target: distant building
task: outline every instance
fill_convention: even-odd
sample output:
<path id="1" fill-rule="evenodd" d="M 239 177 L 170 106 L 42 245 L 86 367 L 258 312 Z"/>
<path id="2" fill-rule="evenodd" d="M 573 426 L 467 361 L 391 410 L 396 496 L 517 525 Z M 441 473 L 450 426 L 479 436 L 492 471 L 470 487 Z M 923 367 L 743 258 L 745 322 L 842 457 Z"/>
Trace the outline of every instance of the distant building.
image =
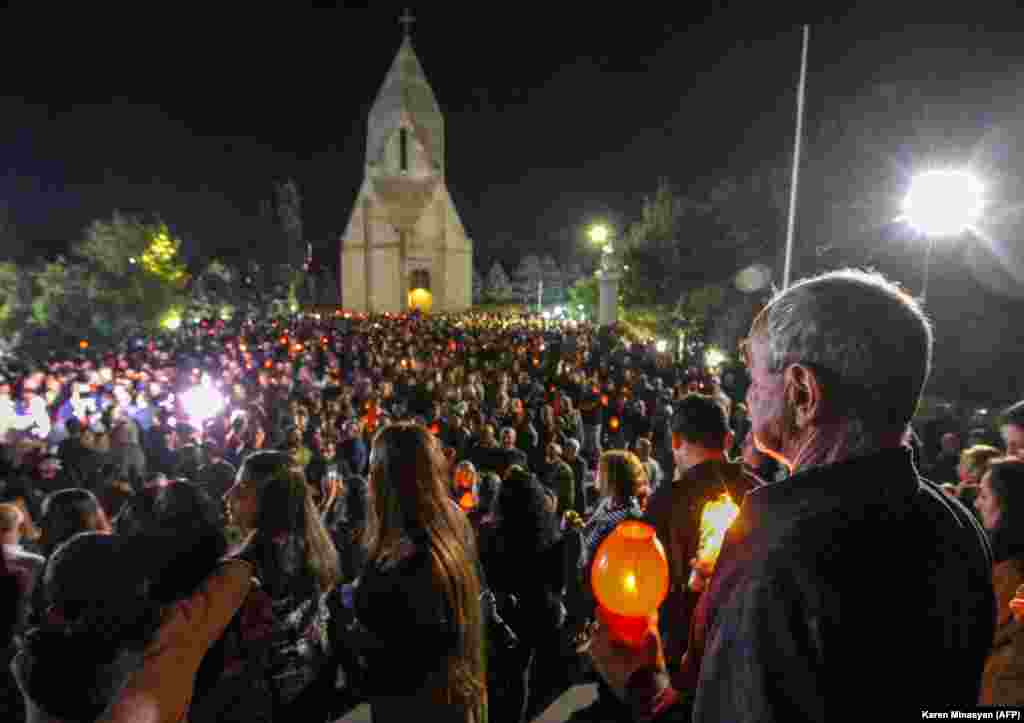
<path id="1" fill-rule="evenodd" d="M 398 313 L 413 307 L 427 311 L 456 312 L 472 306 L 472 247 L 447 188 L 445 176 L 444 118 L 412 46 L 408 30 L 369 115 L 364 179 L 341 241 L 340 287 L 342 304 L 349 310 Z"/>

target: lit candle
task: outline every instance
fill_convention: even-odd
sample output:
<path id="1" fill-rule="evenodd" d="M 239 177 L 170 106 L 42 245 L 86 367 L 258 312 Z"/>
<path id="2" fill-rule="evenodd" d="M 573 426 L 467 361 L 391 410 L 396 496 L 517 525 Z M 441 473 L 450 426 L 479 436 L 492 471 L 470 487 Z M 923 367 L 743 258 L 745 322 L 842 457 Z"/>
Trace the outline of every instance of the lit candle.
<path id="1" fill-rule="evenodd" d="M 700 541 L 697 554 L 697 563 L 706 577 L 713 571 L 724 541 L 725 534 L 739 513 L 739 509 L 727 493 L 723 493 L 718 499 L 707 502 L 702 510 L 700 526 Z M 691 574 L 689 582 L 690 589 L 699 593 L 704 587 L 703 576 L 695 569 Z"/>

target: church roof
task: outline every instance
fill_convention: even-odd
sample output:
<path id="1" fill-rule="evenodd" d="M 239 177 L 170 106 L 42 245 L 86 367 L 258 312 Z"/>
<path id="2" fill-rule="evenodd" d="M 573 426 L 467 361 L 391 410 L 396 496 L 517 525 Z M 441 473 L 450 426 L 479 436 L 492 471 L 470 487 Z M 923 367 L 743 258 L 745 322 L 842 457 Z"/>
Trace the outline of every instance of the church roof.
<path id="1" fill-rule="evenodd" d="M 403 110 L 407 112 L 432 161 L 444 168 L 444 121 L 438 104 L 407 34 L 404 39 L 377 96 L 369 115 L 367 149 L 367 161 L 371 163 L 381 160 L 387 140 L 400 123 Z"/>

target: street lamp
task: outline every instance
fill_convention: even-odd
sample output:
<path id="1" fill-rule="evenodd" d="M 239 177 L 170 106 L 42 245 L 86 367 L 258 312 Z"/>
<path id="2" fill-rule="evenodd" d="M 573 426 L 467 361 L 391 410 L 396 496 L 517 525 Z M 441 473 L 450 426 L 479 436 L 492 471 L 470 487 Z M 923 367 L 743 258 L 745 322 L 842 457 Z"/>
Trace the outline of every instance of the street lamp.
<path id="1" fill-rule="evenodd" d="M 926 251 L 924 275 L 921 298 L 922 303 L 926 302 L 932 253 L 935 238 L 951 238 L 973 229 L 980 219 L 985 206 L 983 185 L 976 176 L 965 170 L 933 170 L 913 177 L 910 189 L 903 203 L 903 218 L 911 227 L 925 236 L 928 243 Z"/>
<path id="2" fill-rule="evenodd" d="M 588 234 L 592 242 L 602 247 L 604 253 L 609 254 L 613 252 L 612 244 L 609 241 L 611 233 L 609 227 L 603 224 L 596 224 L 590 228 Z"/>

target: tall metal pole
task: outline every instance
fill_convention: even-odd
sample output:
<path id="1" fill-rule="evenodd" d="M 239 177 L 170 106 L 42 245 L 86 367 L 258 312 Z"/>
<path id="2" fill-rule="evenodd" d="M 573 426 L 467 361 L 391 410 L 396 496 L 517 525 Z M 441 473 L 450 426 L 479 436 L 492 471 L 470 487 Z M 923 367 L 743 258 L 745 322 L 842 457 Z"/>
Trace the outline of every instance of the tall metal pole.
<path id="1" fill-rule="evenodd" d="M 927 240 L 923 281 L 920 302 L 923 307 L 926 304 L 929 285 L 931 259 L 934 247 L 934 237 L 928 233 Z"/>
<path id="2" fill-rule="evenodd" d="M 791 184 L 784 266 L 783 283 L 783 289 L 788 288 L 790 282 L 796 214 L 796 207 L 804 109 L 808 45 L 809 41 L 809 25 L 804 24 L 803 29 L 803 41 L 801 59 L 801 66 L 797 98 L 797 113 L 793 163 L 792 167 Z"/>

